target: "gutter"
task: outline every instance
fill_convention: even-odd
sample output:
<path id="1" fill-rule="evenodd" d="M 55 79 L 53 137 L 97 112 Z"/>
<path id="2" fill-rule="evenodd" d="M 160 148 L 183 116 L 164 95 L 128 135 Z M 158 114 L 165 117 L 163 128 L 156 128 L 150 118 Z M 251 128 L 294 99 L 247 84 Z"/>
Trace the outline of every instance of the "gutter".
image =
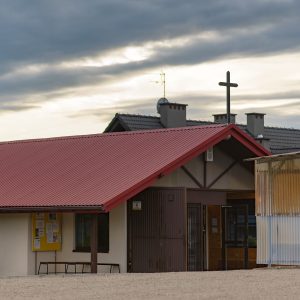
<path id="1" fill-rule="evenodd" d="M 0 207 L 0 213 L 25 213 L 44 212 L 83 212 L 88 213 L 86 212 L 93 213 L 104 213 L 105 211 L 102 205 L 100 206 L 55 206 L 27 207 Z"/>

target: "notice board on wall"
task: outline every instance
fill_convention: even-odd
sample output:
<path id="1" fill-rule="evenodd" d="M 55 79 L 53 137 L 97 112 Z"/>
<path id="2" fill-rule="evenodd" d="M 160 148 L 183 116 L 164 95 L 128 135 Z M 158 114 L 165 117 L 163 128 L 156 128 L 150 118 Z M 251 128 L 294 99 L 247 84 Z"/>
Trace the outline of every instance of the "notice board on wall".
<path id="1" fill-rule="evenodd" d="M 54 251 L 61 250 L 61 239 L 62 241 L 61 225 L 62 215 L 59 213 L 32 213 L 32 251 Z"/>

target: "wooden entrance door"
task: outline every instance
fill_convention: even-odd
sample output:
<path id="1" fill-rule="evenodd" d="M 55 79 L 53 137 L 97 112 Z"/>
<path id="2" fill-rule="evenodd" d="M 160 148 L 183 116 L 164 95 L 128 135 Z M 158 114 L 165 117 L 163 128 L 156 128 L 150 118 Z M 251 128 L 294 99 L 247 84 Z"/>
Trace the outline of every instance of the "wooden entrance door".
<path id="1" fill-rule="evenodd" d="M 188 271 L 204 271 L 205 249 L 205 226 L 206 228 L 205 220 L 206 222 L 205 213 L 205 206 L 203 206 L 199 203 L 189 203 L 187 213 L 187 219 L 188 225 L 187 223 L 188 232 L 187 239 L 188 261 Z"/>
<path id="2" fill-rule="evenodd" d="M 163 272 L 186 271 L 186 207 L 184 195 L 184 189 L 151 188 L 141 193 L 128 202 L 128 272 Z"/>
<path id="3" fill-rule="evenodd" d="M 221 234 L 222 230 L 221 215 L 221 205 L 206 205 L 207 215 L 207 229 L 206 231 L 208 248 L 207 246 L 208 266 L 207 270 L 213 271 L 222 269 L 222 265 L 221 248 L 222 245 L 221 240 L 222 235 Z"/>

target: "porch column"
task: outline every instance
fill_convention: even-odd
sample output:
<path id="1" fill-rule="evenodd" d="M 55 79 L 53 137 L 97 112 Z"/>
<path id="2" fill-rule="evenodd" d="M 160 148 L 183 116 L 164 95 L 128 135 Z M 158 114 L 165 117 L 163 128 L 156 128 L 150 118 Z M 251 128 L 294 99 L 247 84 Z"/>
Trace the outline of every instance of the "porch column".
<path id="1" fill-rule="evenodd" d="M 91 254 L 91 273 L 97 273 L 97 263 L 98 245 L 98 214 L 92 214 L 91 231 L 91 238 L 90 242 Z"/>

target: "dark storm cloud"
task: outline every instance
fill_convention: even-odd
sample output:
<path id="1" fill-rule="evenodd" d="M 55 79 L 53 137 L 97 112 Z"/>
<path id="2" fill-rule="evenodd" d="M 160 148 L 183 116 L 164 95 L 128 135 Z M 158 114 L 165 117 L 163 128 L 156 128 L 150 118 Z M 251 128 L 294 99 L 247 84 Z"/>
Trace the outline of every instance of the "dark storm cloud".
<path id="1" fill-rule="evenodd" d="M 150 40 L 158 40 L 209 30 L 223 31 L 255 25 L 274 24 L 281 21 L 284 16 L 288 18 L 296 16 L 300 5 L 296 2 L 260 1 L 255 0 L 247 2 L 237 0 L 225 1 L 221 0 L 207 1 L 192 0 L 188 1 L 170 0 L 165 1 L 117 0 L 91 0 L 87 1 L 75 0 L 61 0 L 43 1 L 37 0 L 25 1 L 7 0 L 1 2 L 0 22 L 1 52 L 0 56 L 2 61 L 10 65 L 24 64 L 31 62 L 57 61 L 89 55 L 110 49 L 131 44 L 137 44 Z"/>
<path id="2" fill-rule="evenodd" d="M 14 107 L 20 109 L 29 105 L 23 101 L 31 95 L 52 93 L 68 88 L 96 84 L 100 86 L 107 81 L 116 80 L 135 72 L 164 65 L 190 65 L 228 57 L 237 57 L 261 55 L 280 52 L 294 51 L 300 47 L 298 22 L 300 7 L 300 1 L 242 1 L 238 0 L 224 1 L 219 0 L 209 1 L 156 0 L 152 1 L 124 0 L 94 0 L 84 1 L 74 0 L 30 1 L 2 0 L 0 12 L 0 70 L 0 102 L 3 107 Z M 169 48 L 157 47 L 154 51 L 154 55 L 145 61 L 101 67 L 64 68 L 58 65 L 62 62 L 100 54 L 113 49 L 131 45 L 140 45 L 145 42 L 173 38 L 213 31 L 219 33 L 219 39 L 195 39 L 184 45 Z M 41 72 L 14 74 L 15 71 L 33 64 L 48 64 Z"/>

